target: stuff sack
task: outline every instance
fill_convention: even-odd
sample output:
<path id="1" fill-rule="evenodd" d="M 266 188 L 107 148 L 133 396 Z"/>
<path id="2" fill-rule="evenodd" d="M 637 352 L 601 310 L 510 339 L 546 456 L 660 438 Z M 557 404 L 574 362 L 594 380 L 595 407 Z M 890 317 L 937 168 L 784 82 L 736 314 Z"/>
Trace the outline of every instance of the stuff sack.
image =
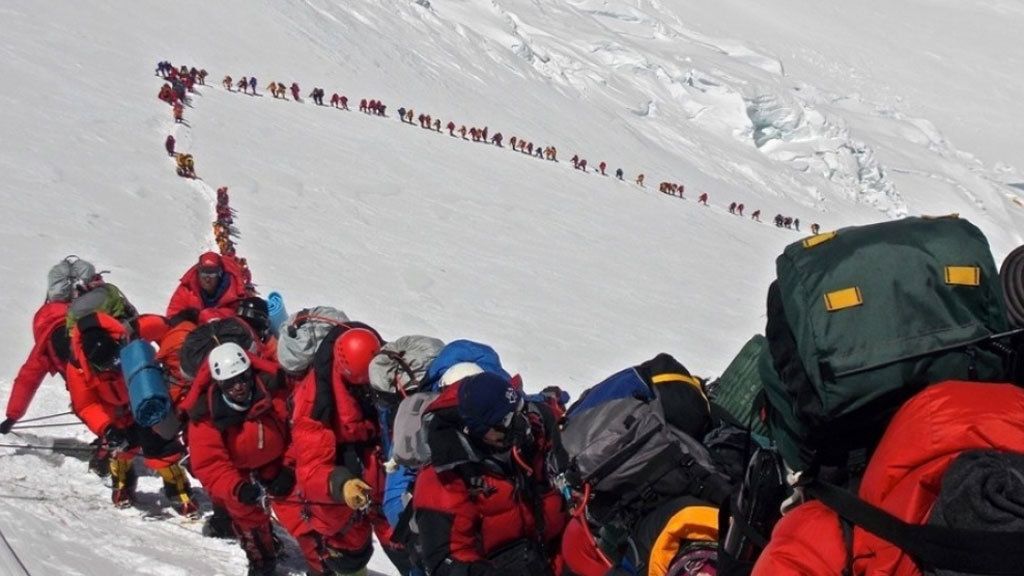
<path id="1" fill-rule="evenodd" d="M 766 335 L 771 357 L 764 376 L 769 428 L 788 467 L 801 472 L 819 464 L 842 466 L 876 444 L 890 418 L 904 402 L 923 387 L 946 379 L 997 380 L 1004 378 L 1004 358 L 990 342 L 1008 329 L 1003 295 L 987 240 L 978 228 L 957 217 L 915 218 L 844 229 L 811 237 L 788 246 L 777 260 L 777 280 L 769 287 Z"/>
<path id="2" fill-rule="evenodd" d="M 496 374 L 511 382 L 512 378 L 502 366 L 500 359 L 496 351 L 488 345 L 468 340 L 462 339 L 450 342 L 438 353 L 436 358 L 428 367 L 424 384 L 425 388 L 436 389 L 442 385 L 442 379 L 448 370 L 457 364 L 466 363 L 476 364 L 483 371 Z"/>
<path id="3" fill-rule="evenodd" d="M 289 317 L 286 323 L 280 326 L 280 333 L 278 337 L 278 360 L 281 367 L 289 373 L 300 374 L 306 371 L 312 363 L 319 345 L 333 328 L 349 322 L 348 316 L 340 310 L 326 306 L 321 306 L 302 310 Z"/>
<path id="4" fill-rule="evenodd" d="M 49 270 L 47 278 L 48 283 L 47 298 L 48 302 L 69 302 L 73 300 L 77 292 L 84 292 L 95 281 L 98 276 L 94 265 L 73 255 L 70 255 Z"/>
<path id="5" fill-rule="evenodd" d="M 425 336 L 409 335 L 400 337 L 383 345 L 381 349 L 371 362 L 369 368 L 370 383 L 377 393 L 404 397 L 419 389 L 426 376 L 427 370 L 444 346 L 444 342 L 436 338 Z"/>

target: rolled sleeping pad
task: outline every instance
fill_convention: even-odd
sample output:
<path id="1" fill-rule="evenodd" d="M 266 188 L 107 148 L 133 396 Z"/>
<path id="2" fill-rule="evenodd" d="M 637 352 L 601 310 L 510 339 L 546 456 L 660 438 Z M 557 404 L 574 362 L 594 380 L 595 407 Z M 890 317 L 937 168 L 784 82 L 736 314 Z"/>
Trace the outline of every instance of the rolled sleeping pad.
<path id="1" fill-rule="evenodd" d="M 155 350 L 148 341 L 139 339 L 130 342 L 121 349 L 120 356 L 122 373 L 128 389 L 131 410 L 135 420 L 140 426 L 151 427 L 161 423 L 171 412 L 172 404 L 162 370 L 155 358 Z"/>
<path id="2" fill-rule="evenodd" d="M 288 318 L 288 314 L 285 307 L 283 296 L 278 292 L 275 291 L 268 294 L 267 300 L 271 331 L 278 336 L 280 327 Z"/>
<path id="3" fill-rule="evenodd" d="M 1024 246 L 1020 246 L 1011 252 L 1004 261 L 1001 267 L 1000 276 L 1005 298 L 1008 318 L 1012 327 L 1017 328 L 1024 328 Z"/>

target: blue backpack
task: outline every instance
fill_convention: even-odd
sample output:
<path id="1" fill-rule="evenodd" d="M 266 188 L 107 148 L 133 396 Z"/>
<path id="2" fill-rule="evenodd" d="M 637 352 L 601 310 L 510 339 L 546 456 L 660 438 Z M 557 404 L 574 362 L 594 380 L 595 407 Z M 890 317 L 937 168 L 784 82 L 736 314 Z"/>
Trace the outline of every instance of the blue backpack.
<path id="1" fill-rule="evenodd" d="M 651 359 L 616 373 L 585 391 L 577 401 L 568 408 L 566 415 L 568 421 L 590 410 L 615 400 L 630 398 L 646 402 L 657 399 L 661 405 L 666 422 L 679 430 L 699 439 L 710 429 L 711 424 L 709 403 L 703 391 L 703 383 L 699 378 L 692 376 L 688 370 L 672 356 L 666 353 L 661 353 Z"/>
<path id="2" fill-rule="evenodd" d="M 511 376 L 503 369 L 497 352 L 488 345 L 468 340 L 456 340 L 449 343 L 442 349 L 431 363 L 426 373 L 424 390 L 437 390 L 440 386 L 441 378 L 447 370 L 456 364 L 468 362 L 477 364 L 483 371 L 497 374 L 507 380 L 511 380 Z"/>

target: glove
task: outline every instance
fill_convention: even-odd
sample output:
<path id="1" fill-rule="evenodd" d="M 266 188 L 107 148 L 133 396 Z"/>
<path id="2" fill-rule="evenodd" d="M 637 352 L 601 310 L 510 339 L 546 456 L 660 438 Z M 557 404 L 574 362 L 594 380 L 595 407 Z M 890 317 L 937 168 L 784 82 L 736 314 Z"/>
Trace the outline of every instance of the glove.
<path id="1" fill-rule="evenodd" d="M 12 418 L 6 418 L 0 425 L 0 434 L 5 434 L 9 433 L 12 429 L 17 420 Z"/>
<path id="2" fill-rule="evenodd" d="M 167 318 L 167 323 L 169 327 L 174 327 L 181 323 L 186 321 L 194 324 L 198 324 L 199 311 L 194 308 L 188 308 L 182 310 L 174 315 Z"/>
<path id="3" fill-rule="evenodd" d="M 295 471 L 291 468 L 287 467 L 282 467 L 278 475 L 272 480 L 265 484 L 266 491 L 271 495 L 275 497 L 284 497 L 291 493 L 295 485 L 296 481 Z"/>
<path id="4" fill-rule="evenodd" d="M 129 443 L 127 433 L 124 429 L 111 425 L 106 430 L 104 434 L 104 442 L 106 443 L 108 450 L 115 453 L 126 450 L 129 446 Z"/>
<path id="5" fill-rule="evenodd" d="M 249 481 L 243 481 L 238 484 L 235 489 L 236 498 L 243 504 L 254 505 L 258 504 L 263 493 L 262 488 L 256 483 Z"/>
<path id="6" fill-rule="evenodd" d="M 372 490 L 370 486 L 360 479 L 354 478 L 347 481 L 343 486 L 343 497 L 346 504 L 353 510 L 362 510 L 368 507 L 370 503 L 370 494 Z"/>

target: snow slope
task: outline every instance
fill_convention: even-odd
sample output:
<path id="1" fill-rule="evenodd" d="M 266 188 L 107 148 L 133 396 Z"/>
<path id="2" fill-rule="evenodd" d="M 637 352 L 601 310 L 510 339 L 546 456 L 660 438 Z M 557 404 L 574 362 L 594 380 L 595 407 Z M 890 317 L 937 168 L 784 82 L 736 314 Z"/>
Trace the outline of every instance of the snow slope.
<path id="1" fill-rule="evenodd" d="M 291 309 L 327 302 L 377 326 L 387 338 L 412 333 L 487 340 L 533 389 L 556 383 L 576 392 L 614 370 L 667 350 L 702 376 L 720 372 L 749 335 L 764 328 L 763 299 L 777 253 L 799 234 L 729 215 L 723 206 L 737 200 L 767 219 L 779 212 L 830 228 L 911 214 L 958 212 L 988 233 L 998 259 L 1023 241 L 1020 134 L 1021 50 L 1013 40 L 1024 14 L 1013 0 L 960 3 L 926 0 L 812 6 L 788 0 L 757 6 L 724 0 L 713 7 L 687 0 L 399 0 L 305 0 L 140 2 L 40 3 L 12 0 L 0 7 L 0 74 L 9 86 L 0 96 L 0 229 L 6 257 L 0 265 L 0 301 L 11 327 L 0 336 L 0 396 L 4 397 L 30 343 L 29 321 L 41 299 L 46 269 L 69 252 L 91 259 L 145 311 L 162 311 L 179 275 L 209 246 L 212 190 L 228 184 L 243 235 L 239 245 L 263 291 L 281 289 Z M 0 450 L 0 529 L 31 574 L 235 574 L 243 560 L 236 546 L 199 538 L 196 526 L 141 518 L 160 509 L 157 478 L 143 478 L 143 511 L 115 511 L 107 505 L 108 491 L 75 459 Z M 389 105 L 389 119 L 226 92 L 218 86 L 223 74 L 279 81 L 346 93 L 352 102 L 377 97 Z M 401 105 L 447 120 L 559 147 L 558 164 L 396 122 Z M 207 67 L 211 80 L 185 112 L 189 127 L 173 127 L 168 108 L 157 100 L 156 60 Z M 177 178 L 161 144 L 169 131 L 196 157 L 200 182 Z M 68 397 L 57 379 L 45 383 L 28 416 L 65 411 Z M 82 427 L 33 430 L 2 441 L 18 444 L 70 437 L 89 440 Z M 627 182 L 571 170 L 572 154 L 625 169 Z M 662 179 L 686 184 L 686 202 L 656 192 Z M 0 541 L 0 567 L 16 570 Z M 701 190 L 710 193 L 711 208 L 692 201 Z M 639 171 L 648 176 L 645 190 L 630 183 Z M 371 567 L 388 573 L 382 554 Z"/>

